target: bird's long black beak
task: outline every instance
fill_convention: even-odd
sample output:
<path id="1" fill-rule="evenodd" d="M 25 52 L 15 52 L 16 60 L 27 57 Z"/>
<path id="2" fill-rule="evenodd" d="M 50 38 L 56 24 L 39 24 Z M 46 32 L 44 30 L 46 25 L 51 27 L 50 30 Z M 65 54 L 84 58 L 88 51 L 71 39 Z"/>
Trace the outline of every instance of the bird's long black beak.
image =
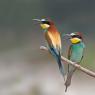
<path id="1" fill-rule="evenodd" d="M 69 40 L 71 37 L 71 35 L 69 34 L 64 34 L 64 37 L 67 37 Z"/>
<path id="2" fill-rule="evenodd" d="M 32 19 L 32 20 L 37 22 L 37 24 L 41 24 L 41 20 L 39 19 Z"/>
<path id="3" fill-rule="evenodd" d="M 69 34 L 65 34 L 65 36 L 72 36 Z"/>
<path id="4" fill-rule="evenodd" d="M 41 22 L 41 20 L 39 19 L 31 19 L 35 21 Z"/>

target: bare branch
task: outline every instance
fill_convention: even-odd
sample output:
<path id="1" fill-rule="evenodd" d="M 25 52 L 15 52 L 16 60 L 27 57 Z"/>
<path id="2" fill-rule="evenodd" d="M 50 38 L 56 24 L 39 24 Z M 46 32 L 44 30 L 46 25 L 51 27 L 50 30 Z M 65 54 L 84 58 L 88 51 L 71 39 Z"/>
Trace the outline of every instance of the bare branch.
<path id="1" fill-rule="evenodd" d="M 66 62 L 67 64 L 71 64 L 72 65 L 83 72 L 89 75 L 90 76 L 94 77 L 95 79 L 95 73 L 92 71 L 83 67 L 78 64 L 76 64 L 73 62 L 62 56 L 61 55 L 61 60 Z M 48 49 L 46 47 L 42 46 L 39 48 L 42 50 L 48 51 Z"/>

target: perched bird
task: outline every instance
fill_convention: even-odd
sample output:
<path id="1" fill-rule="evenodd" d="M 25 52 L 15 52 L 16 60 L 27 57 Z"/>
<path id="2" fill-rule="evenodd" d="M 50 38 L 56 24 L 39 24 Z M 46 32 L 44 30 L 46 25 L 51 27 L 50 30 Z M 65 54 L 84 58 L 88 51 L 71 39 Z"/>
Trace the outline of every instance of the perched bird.
<path id="1" fill-rule="evenodd" d="M 60 34 L 57 29 L 55 25 L 51 20 L 47 19 L 40 19 L 42 20 L 38 19 L 32 19 L 40 22 L 41 29 L 42 28 L 44 31 L 44 35 L 48 45 L 48 48 L 51 54 L 53 55 L 57 62 L 59 67 L 60 73 L 61 71 L 62 76 L 64 76 L 64 67 L 62 66 L 61 59 L 61 39 Z"/>
<path id="2" fill-rule="evenodd" d="M 83 57 L 83 54 L 85 46 L 83 40 L 82 34 L 79 32 L 74 32 L 76 33 L 66 34 L 68 35 L 71 42 L 71 44 L 68 51 L 68 59 L 72 61 L 73 62 L 75 62 L 75 64 L 79 64 L 81 61 Z M 65 92 L 67 91 L 68 86 L 70 86 L 71 82 L 71 80 L 72 76 L 76 69 L 77 68 L 68 64 L 68 69 L 67 78 L 65 84 L 66 87 Z"/>

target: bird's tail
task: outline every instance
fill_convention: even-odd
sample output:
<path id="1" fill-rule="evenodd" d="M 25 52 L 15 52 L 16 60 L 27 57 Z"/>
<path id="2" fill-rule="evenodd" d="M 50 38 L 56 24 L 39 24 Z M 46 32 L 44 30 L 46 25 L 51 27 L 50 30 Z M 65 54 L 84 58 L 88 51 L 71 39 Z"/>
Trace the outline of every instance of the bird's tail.
<path id="1" fill-rule="evenodd" d="M 65 92 L 66 92 L 68 87 L 70 86 L 72 77 L 74 72 L 75 72 L 76 68 L 74 66 L 72 70 L 68 72 L 67 77 L 65 84 L 66 87 Z"/>
<path id="2" fill-rule="evenodd" d="M 57 54 L 57 59 L 56 57 L 59 68 L 60 72 L 64 78 L 65 73 L 64 70 L 64 63 L 62 66 L 61 60 L 61 56 L 60 51 L 58 56 Z"/>
<path id="3" fill-rule="evenodd" d="M 51 52 L 57 61 L 60 72 L 64 78 L 65 73 L 64 75 L 64 65 L 62 65 L 61 60 L 61 55 L 59 50 L 57 54 L 56 50 L 53 48 L 51 48 Z"/>

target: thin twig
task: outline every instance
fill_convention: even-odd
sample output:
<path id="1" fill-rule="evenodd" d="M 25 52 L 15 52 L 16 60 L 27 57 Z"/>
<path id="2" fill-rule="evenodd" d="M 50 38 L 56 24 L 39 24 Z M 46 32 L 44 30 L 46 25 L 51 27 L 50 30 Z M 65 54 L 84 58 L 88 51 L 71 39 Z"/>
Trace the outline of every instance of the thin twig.
<path id="1" fill-rule="evenodd" d="M 62 56 L 61 55 L 61 60 L 66 62 L 67 64 L 71 64 L 72 65 L 83 72 L 90 76 L 95 78 L 95 72 L 92 71 L 83 67 L 78 64 L 76 64 L 73 62 Z M 48 50 L 45 46 L 41 46 L 40 49 L 45 51 L 49 51 Z"/>

